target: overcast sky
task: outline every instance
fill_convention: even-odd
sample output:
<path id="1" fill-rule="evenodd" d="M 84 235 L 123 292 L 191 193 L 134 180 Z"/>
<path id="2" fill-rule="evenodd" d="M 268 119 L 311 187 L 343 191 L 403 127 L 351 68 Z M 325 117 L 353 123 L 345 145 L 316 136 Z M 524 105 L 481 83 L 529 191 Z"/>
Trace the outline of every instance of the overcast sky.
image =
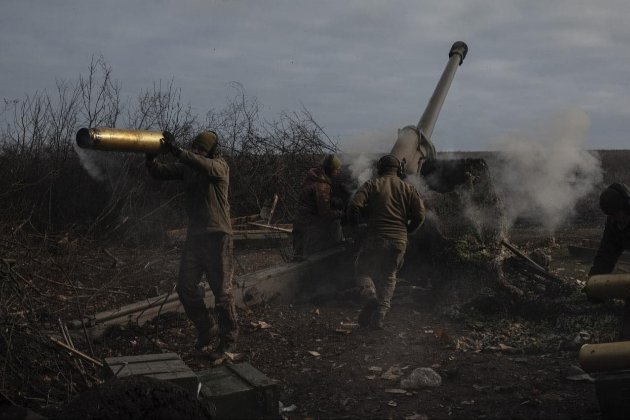
<path id="1" fill-rule="evenodd" d="M 2 0 L 0 19 L 0 98 L 22 98 L 39 90 L 54 91 L 57 79 L 75 79 L 86 71 L 93 55 L 102 55 L 127 96 L 135 96 L 155 82 L 173 79 L 183 98 L 202 117 L 210 107 L 220 108 L 233 93 L 230 82 L 241 82 L 247 93 L 258 98 L 268 116 L 305 107 L 344 151 L 387 151 L 394 142 L 397 128 L 417 123 L 448 59 L 451 44 L 459 39 L 468 43 L 469 53 L 456 75 L 431 138 L 439 150 L 481 150 L 489 148 L 494 139 L 549 123 L 555 114 L 577 107 L 590 117 L 589 149 L 627 148 L 630 125 L 630 4 L 627 0 L 561 1 L 468 0 L 456 1 L 289 0 L 285 1 L 241 0 L 220 1 L 116 0 Z"/>

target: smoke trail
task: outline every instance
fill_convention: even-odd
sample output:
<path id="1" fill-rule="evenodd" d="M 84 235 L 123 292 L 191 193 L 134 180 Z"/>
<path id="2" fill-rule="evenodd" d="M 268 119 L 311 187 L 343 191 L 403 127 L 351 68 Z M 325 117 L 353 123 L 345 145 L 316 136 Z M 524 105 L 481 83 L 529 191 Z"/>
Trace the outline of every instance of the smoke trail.
<path id="1" fill-rule="evenodd" d="M 499 151 L 498 164 L 490 166 L 497 191 L 504 201 L 507 226 L 512 226 L 517 218 L 524 218 L 543 227 L 552 232 L 575 214 L 575 206 L 578 200 L 588 195 L 602 180 L 602 168 L 598 157 L 585 150 L 587 134 L 591 124 L 590 118 L 584 111 L 577 109 L 570 109 L 561 113 L 554 118 L 550 127 L 539 131 L 536 135 L 519 134 L 497 141 L 494 145 Z"/>
<path id="2" fill-rule="evenodd" d="M 80 162 L 82 166 L 92 178 L 98 181 L 104 181 L 106 178 L 104 171 L 98 163 L 98 160 L 94 152 L 80 148 L 74 141 L 73 143 L 74 149 L 79 157 Z"/>

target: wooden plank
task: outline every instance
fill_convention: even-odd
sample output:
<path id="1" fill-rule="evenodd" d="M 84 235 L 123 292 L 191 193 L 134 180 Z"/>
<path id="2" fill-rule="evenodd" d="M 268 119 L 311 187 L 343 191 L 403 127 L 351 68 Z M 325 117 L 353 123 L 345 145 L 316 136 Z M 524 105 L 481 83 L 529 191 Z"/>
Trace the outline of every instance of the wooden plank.
<path id="1" fill-rule="evenodd" d="M 336 247 L 312 255 L 300 262 L 289 262 L 255 272 L 236 277 L 233 281 L 233 289 L 235 304 L 240 307 L 245 308 L 270 300 L 291 301 L 302 288 L 303 282 L 313 278 L 320 278 L 323 270 L 330 275 L 330 267 L 336 267 L 344 261 L 351 259 L 346 254 L 345 247 Z M 97 336 L 104 331 L 104 327 L 109 325 L 133 323 L 141 325 L 161 314 L 169 312 L 183 312 L 177 292 L 150 298 L 115 309 L 102 312 L 91 317 L 96 324 L 88 329 L 93 335 Z M 204 300 L 207 306 L 214 306 L 214 297 L 207 282 L 203 280 L 202 284 L 206 292 Z M 81 328 L 81 321 L 76 320 L 68 323 L 70 327 Z"/>
<path id="2" fill-rule="evenodd" d="M 108 377 L 114 377 L 121 378 L 133 376 L 145 376 L 167 381 L 171 382 L 183 387 L 193 393 L 197 393 L 200 387 L 199 379 L 195 373 L 184 362 L 176 353 L 160 353 L 158 354 L 151 354 L 131 356 L 111 357 L 105 359 L 106 370 Z"/>
<path id="3" fill-rule="evenodd" d="M 276 230 L 287 233 L 292 233 L 292 229 L 289 229 L 277 226 L 271 225 L 255 222 L 249 222 L 250 225 L 267 228 L 267 229 Z"/>

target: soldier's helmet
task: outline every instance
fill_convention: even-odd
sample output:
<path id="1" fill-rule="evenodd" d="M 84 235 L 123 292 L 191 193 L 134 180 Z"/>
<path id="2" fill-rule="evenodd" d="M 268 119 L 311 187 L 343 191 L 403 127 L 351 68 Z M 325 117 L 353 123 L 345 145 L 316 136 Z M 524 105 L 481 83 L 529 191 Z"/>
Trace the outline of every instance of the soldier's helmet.
<path id="1" fill-rule="evenodd" d="M 334 170 L 338 170 L 342 167 L 342 162 L 340 158 L 335 155 L 331 154 L 330 154 L 325 157 L 323 162 L 322 165 L 326 173 L 330 175 Z"/>
<path id="2" fill-rule="evenodd" d="M 216 148 L 218 144 L 218 136 L 215 132 L 211 131 L 205 131 L 198 134 L 193 140 L 192 145 L 196 146 L 205 151 L 207 155 L 212 154 Z"/>
<path id="3" fill-rule="evenodd" d="M 601 194 L 599 203 L 601 211 L 609 216 L 615 215 L 620 211 L 630 212 L 630 190 L 624 185 L 620 183 L 613 183 L 606 188 Z"/>
<path id="4" fill-rule="evenodd" d="M 393 170 L 399 170 L 401 165 L 399 159 L 395 156 L 391 154 L 382 156 L 377 163 L 377 171 L 379 175 L 381 175 L 386 172 Z"/>

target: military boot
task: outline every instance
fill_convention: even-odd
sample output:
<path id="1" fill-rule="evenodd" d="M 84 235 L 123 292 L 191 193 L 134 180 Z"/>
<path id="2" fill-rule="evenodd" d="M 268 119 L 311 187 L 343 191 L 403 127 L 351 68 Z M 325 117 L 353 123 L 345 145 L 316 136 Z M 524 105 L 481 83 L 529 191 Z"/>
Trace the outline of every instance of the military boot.
<path id="1" fill-rule="evenodd" d="M 382 311 L 377 311 L 371 319 L 370 322 L 370 327 L 375 330 L 383 330 L 384 328 L 384 323 L 385 313 L 381 312 Z"/>
<path id="2" fill-rule="evenodd" d="M 213 360 L 218 360 L 225 356 L 226 353 L 234 353 L 236 350 L 236 341 L 220 341 L 219 344 L 215 350 L 209 353 L 209 358 Z"/>
<path id="3" fill-rule="evenodd" d="M 197 328 L 198 332 L 198 336 L 197 340 L 195 344 L 195 349 L 200 350 L 209 345 L 213 337 L 216 337 L 218 334 L 218 327 L 216 324 L 214 325 L 202 328 Z"/>
<path id="4" fill-rule="evenodd" d="M 359 327 L 364 328 L 370 326 L 372 320 L 375 315 L 378 305 L 377 299 L 370 299 L 364 306 L 360 313 L 358 317 L 358 321 Z"/>
<path id="5" fill-rule="evenodd" d="M 212 319 L 205 308 L 196 318 L 192 320 L 197 330 L 197 340 L 195 344 L 195 349 L 199 350 L 209 345 L 212 338 L 218 335 L 218 327 L 213 319 Z"/>

